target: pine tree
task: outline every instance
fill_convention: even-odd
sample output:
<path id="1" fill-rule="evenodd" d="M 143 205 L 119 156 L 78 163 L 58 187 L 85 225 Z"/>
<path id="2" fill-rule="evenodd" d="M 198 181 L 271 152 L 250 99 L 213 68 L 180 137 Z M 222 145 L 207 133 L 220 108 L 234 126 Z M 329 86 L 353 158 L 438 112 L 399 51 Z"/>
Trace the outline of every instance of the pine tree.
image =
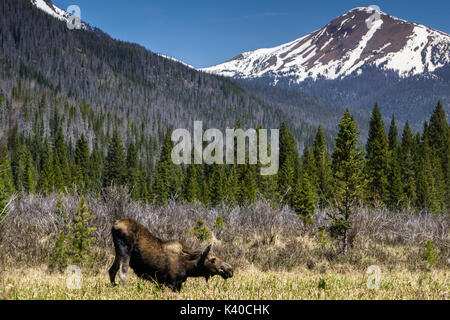
<path id="1" fill-rule="evenodd" d="M 398 131 L 395 118 L 395 115 L 392 116 L 391 124 L 388 135 L 389 150 L 392 151 L 393 151 L 397 148 L 398 144 Z"/>
<path id="2" fill-rule="evenodd" d="M 105 188 L 112 185 L 123 185 L 125 181 L 126 171 L 125 157 L 125 153 L 121 138 L 118 130 L 114 129 L 112 138 L 108 148 L 104 171 L 104 180 L 103 184 Z"/>
<path id="3" fill-rule="evenodd" d="M 81 136 L 78 140 L 76 144 L 75 155 L 75 164 L 80 172 L 81 174 L 83 187 L 84 185 L 86 187 L 89 183 L 88 184 L 89 178 L 89 160 L 90 156 L 89 145 L 83 133 Z"/>
<path id="4" fill-rule="evenodd" d="M 188 166 L 187 171 L 184 189 L 184 196 L 186 200 L 186 201 L 191 203 L 200 200 L 200 187 L 198 181 L 198 176 L 197 169 L 198 165 L 192 164 Z"/>
<path id="5" fill-rule="evenodd" d="M 41 157 L 41 163 L 38 182 L 37 190 L 43 194 L 46 195 L 52 192 L 54 187 L 54 174 L 53 161 L 52 152 L 48 140 L 45 140 L 44 147 L 44 152 Z"/>
<path id="6" fill-rule="evenodd" d="M 416 178 L 415 155 L 415 144 L 413 135 L 408 121 L 407 121 L 403 132 L 401 146 L 401 156 L 400 161 L 402 174 L 403 188 L 406 199 L 408 205 L 413 205 L 416 201 L 417 194 L 416 193 Z"/>
<path id="7" fill-rule="evenodd" d="M 212 164 L 213 169 L 210 181 L 210 199 L 211 205 L 215 206 L 219 204 L 225 200 L 225 194 L 224 185 L 225 180 L 223 171 L 221 165 L 214 164 L 213 166 Z"/>
<path id="8" fill-rule="evenodd" d="M 402 179 L 401 169 L 400 148 L 396 147 L 395 149 L 391 151 L 389 171 L 388 176 L 387 199 L 387 203 L 390 208 L 396 209 L 400 209 L 406 205 L 405 196 L 403 191 L 404 189 Z"/>
<path id="9" fill-rule="evenodd" d="M 11 166 L 9 158 L 8 151 L 5 144 L 0 140 L 0 224 L 2 223 L 5 213 L 6 215 L 7 207 L 6 209 L 8 199 L 14 191 L 14 187 Z"/>
<path id="10" fill-rule="evenodd" d="M 53 157 L 53 162 L 54 182 L 54 186 L 55 190 L 59 191 L 63 191 L 64 189 L 64 181 L 61 169 L 61 164 L 59 160 L 58 153 L 54 150 Z"/>
<path id="11" fill-rule="evenodd" d="M 72 219 L 72 223 L 68 226 L 70 247 L 70 259 L 72 263 L 91 266 L 93 262 L 92 249 L 93 251 L 92 244 L 95 240 L 95 239 L 92 233 L 97 229 L 91 225 L 94 217 L 89 211 L 84 197 L 82 197 L 80 201 L 80 205 L 78 208 L 76 216 Z"/>
<path id="12" fill-rule="evenodd" d="M 27 148 L 26 150 L 23 171 L 23 177 L 22 181 L 23 191 L 30 194 L 35 192 L 35 182 L 34 171 L 33 160 L 31 154 Z"/>
<path id="13" fill-rule="evenodd" d="M 315 166 L 315 173 L 316 188 L 319 200 L 319 207 L 325 207 L 329 202 L 332 198 L 333 191 L 332 188 L 332 178 L 331 161 L 330 156 L 327 150 L 326 145 L 324 134 L 321 126 L 319 126 L 315 139 L 313 151 Z"/>
<path id="14" fill-rule="evenodd" d="M 126 178 L 126 182 L 131 192 L 132 199 L 137 200 L 140 198 L 140 186 L 138 176 L 138 156 L 135 144 L 131 142 L 128 148 L 127 152 L 126 167 L 127 173 Z"/>
<path id="15" fill-rule="evenodd" d="M 182 188 L 183 184 L 183 173 L 180 167 L 172 163 L 171 154 L 173 147 L 170 131 L 168 131 L 165 136 L 163 145 L 159 161 L 157 165 L 154 178 L 154 182 L 152 190 L 154 199 L 161 204 L 166 204 L 170 198 L 175 197 L 182 196 L 183 192 Z"/>
<path id="16" fill-rule="evenodd" d="M 358 138 L 359 134 L 356 122 L 350 114 L 349 110 L 347 109 L 342 120 L 339 124 L 339 133 L 336 139 L 336 147 L 332 156 L 333 162 L 332 162 L 334 177 L 334 182 L 335 198 L 338 210 L 338 214 L 332 217 L 332 234 L 336 236 L 342 236 L 344 245 L 344 253 L 347 254 L 348 248 L 348 232 L 351 227 L 351 217 L 354 212 L 354 207 L 358 201 L 362 196 L 365 185 L 363 171 L 363 162 L 364 154 L 362 147 L 358 147 Z"/>
<path id="17" fill-rule="evenodd" d="M 393 115 L 388 135 L 389 149 L 389 167 L 388 176 L 387 195 L 386 202 L 389 207 L 393 209 L 399 209 L 405 206 L 405 196 L 403 192 L 403 186 L 401 170 L 401 151 L 399 146 L 398 137 L 398 131 L 394 115 Z"/>
<path id="18" fill-rule="evenodd" d="M 59 164 L 58 164 L 61 174 L 62 179 L 60 182 L 62 183 L 62 187 L 66 187 L 71 186 L 72 183 L 70 166 L 68 158 L 68 154 L 67 145 L 65 141 L 63 132 L 61 127 L 58 127 L 56 135 L 54 145 L 54 153 L 56 153 Z"/>
<path id="19" fill-rule="evenodd" d="M 300 167 L 300 158 L 298 152 L 297 143 L 292 133 L 288 130 L 287 125 L 283 123 L 280 130 L 280 148 L 279 157 L 280 169 L 278 175 L 278 191 L 284 203 L 292 205 L 293 188 L 295 187 L 297 181 L 296 178 L 299 177 Z"/>
<path id="20" fill-rule="evenodd" d="M 242 166 L 241 180 L 238 196 L 238 203 L 242 205 L 254 202 L 256 198 L 257 194 L 256 171 L 255 173 L 256 166 L 247 164 Z"/>
<path id="21" fill-rule="evenodd" d="M 369 135 L 366 150 L 367 148 L 367 159 L 365 167 L 365 171 L 368 182 L 367 186 L 368 188 L 368 198 L 371 203 L 378 201 L 386 201 L 386 196 L 388 165 L 389 154 L 388 149 L 388 143 L 381 114 L 377 104 L 376 104 L 373 111 L 370 123 Z"/>
<path id="22" fill-rule="evenodd" d="M 226 199 L 228 204 L 232 206 L 236 205 L 238 202 L 240 187 L 238 172 L 239 173 L 236 163 L 232 165 L 230 165 L 225 168 L 226 172 L 226 176 L 225 177 L 226 181 L 226 185 L 225 192 L 227 199 Z"/>
<path id="23" fill-rule="evenodd" d="M 104 153 L 100 150 L 97 140 L 94 144 L 93 150 L 90 157 L 89 162 L 89 172 L 88 170 L 89 180 L 88 178 L 89 185 L 88 190 L 98 193 L 100 192 L 103 183 L 104 161 Z"/>
<path id="24" fill-rule="evenodd" d="M 428 136 L 430 146 L 435 154 L 439 160 L 438 166 L 439 164 L 442 169 L 442 174 L 444 178 L 445 187 L 446 193 L 446 204 L 447 208 L 450 208 L 450 193 L 449 185 L 450 187 L 449 173 L 450 149 L 449 138 L 450 136 L 449 125 L 447 121 L 445 112 L 442 105 L 440 101 L 439 101 L 436 108 L 433 113 L 430 120 L 429 127 L 426 133 Z"/>
<path id="25" fill-rule="evenodd" d="M 427 129 L 425 129 L 421 146 L 421 150 L 419 164 L 419 170 L 417 170 L 417 197 L 416 206 L 421 209 L 429 210 L 435 213 L 442 213 L 445 206 L 445 186 L 444 177 L 441 165 L 441 162 L 436 151 L 431 147 L 428 134 L 427 133 Z"/>
<path id="26" fill-rule="evenodd" d="M 310 224 L 314 224 L 314 221 L 312 217 L 314 215 L 316 208 L 316 196 L 313 190 L 308 173 L 304 172 L 304 174 L 297 184 L 294 190 L 293 204 L 293 208 L 297 215 L 304 220 L 305 223 Z"/>

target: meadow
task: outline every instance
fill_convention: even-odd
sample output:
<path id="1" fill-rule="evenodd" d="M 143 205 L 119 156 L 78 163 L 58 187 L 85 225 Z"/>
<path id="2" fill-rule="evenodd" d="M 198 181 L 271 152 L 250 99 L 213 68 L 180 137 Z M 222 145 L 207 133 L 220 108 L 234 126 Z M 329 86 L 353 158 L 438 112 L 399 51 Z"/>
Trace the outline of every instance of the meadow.
<path id="1" fill-rule="evenodd" d="M 381 208 L 359 208 L 353 219 L 350 252 L 344 256 L 340 240 L 331 238 L 325 231 L 327 212 L 319 210 L 315 216 L 316 225 L 305 224 L 288 207 L 274 208 L 262 199 L 251 206 L 230 208 L 225 205 L 210 208 L 200 205 L 171 202 L 168 206 L 145 205 L 132 201 L 124 194 L 114 189 L 102 199 L 88 198 L 87 205 L 94 218 L 92 224 L 95 228 L 92 249 L 93 265 L 82 267 L 81 288 L 73 291 L 67 287 L 67 275 L 61 270 L 50 270 L 48 261 L 55 249 L 55 242 L 64 222 L 57 207 L 58 197 L 27 196 L 14 202 L 0 232 L 0 299 L 72 300 L 211 299 L 287 300 L 346 299 L 431 299 L 448 300 L 450 289 L 448 216 L 437 216 L 423 212 L 412 214 L 408 212 L 393 213 Z M 107 272 L 114 258 L 110 229 L 113 221 L 121 217 L 131 217 L 143 223 L 159 238 L 181 240 L 193 248 L 202 248 L 212 242 L 214 253 L 235 268 L 235 276 L 227 281 L 215 276 L 207 284 L 204 279 L 190 279 L 184 284 L 181 292 L 177 293 L 151 282 L 138 279 L 130 269 L 128 287 L 110 285 Z M 65 195 L 62 200 L 64 212 L 70 217 L 76 213 L 80 198 Z M 368 288 L 368 282 L 373 284 L 374 274 L 367 273 L 372 265 L 380 269 L 379 286 Z M 195 228 L 199 220 L 203 221 L 202 229 Z M 217 224 L 219 215 L 222 223 Z"/>

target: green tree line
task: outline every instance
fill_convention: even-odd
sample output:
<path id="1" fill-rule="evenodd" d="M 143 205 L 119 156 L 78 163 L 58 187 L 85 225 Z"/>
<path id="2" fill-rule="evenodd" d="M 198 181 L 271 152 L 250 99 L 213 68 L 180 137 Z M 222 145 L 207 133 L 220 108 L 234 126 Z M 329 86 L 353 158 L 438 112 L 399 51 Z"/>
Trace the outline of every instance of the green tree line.
<path id="1" fill-rule="evenodd" d="M 413 211 L 426 210 L 439 214 L 447 214 L 450 207 L 449 127 L 440 101 L 429 121 L 425 121 L 422 133 L 413 134 L 408 121 L 400 134 L 394 116 L 387 133 L 377 104 L 374 108 L 371 116 L 369 136 L 365 148 L 360 145 L 357 123 L 347 109 L 338 127 L 339 131 L 333 151 L 330 155 L 322 127 L 318 127 L 314 142 L 300 155 L 296 139 L 284 122 L 280 129 L 279 173 L 273 176 L 260 176 L 260 164 L 230 165 L 174 165 L 171 160 L 172 143 L 170 130 L 161 133 L 163 143 L 160 149 L 159 160 L 154 167 L 149 166 L 139 155 L 134 141 L 124 143 L 118 131 L 114 128 L 108 140 L 107 153 L 96 141 L 91 148 L 86 138 L 82 133 L 74 146 L 66 140 L 56 115 L 49 136 L 36 129 L 33 136 L 26 138 L 15 129 L 11 130 L 1 144 L 0 153 L 0 203 L 4 203 L 13 192 L 48 194 L 55 192 L 74 192 L 100 195 L 103 189 L 112 186 L 126 186 L 134 200 L 166 204 L 170 199 L 215 205 L 225 202 L 232 205 L 250 204 L 262 195 L 276 206 L 289 204 L 307 223 L 316 209 L 331 206 L 339 208 L 344 222 L 349 203 L 360 203 L 371 206 L 385 206 L 394 210 L 409 209 Z"/>

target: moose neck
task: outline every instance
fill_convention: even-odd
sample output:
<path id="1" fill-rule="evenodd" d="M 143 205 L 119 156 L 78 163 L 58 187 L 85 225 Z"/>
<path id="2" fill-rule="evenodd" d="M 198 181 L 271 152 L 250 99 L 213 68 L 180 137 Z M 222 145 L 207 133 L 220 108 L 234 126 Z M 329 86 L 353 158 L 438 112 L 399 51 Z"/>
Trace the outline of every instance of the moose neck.
<path id="1" fill-rule="evenodd" d="M 206 270 L 201 266 L 199 266 L 199 260 L 201 259 L 194 259 L 196 260 L 191 260 L 186 262 L 186 275 L 189 277 L 206 277 L 208 276 Z"/>

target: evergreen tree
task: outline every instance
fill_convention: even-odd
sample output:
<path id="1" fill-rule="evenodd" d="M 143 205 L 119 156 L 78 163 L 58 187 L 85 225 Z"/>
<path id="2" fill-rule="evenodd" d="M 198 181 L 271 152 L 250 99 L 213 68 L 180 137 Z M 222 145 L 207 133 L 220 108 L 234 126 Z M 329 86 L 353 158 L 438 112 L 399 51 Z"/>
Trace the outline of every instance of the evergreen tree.
<path id="1" fill-rule="evenodd" d="M 280 169 L 278 175 L 278 191 L 284 203 L 292 205 L 293 188 L 296 186 L 296 178 L 299 177 L 300 167 L 300 158 L 298 152 L 297 143 L 292 133 L 288 130 L 287 125 L 283 123 L 280 130 L 280 142 L 279 159 Z"/>
<path id="2" fill-rule="evenodd" d="M 359 134 L 356 122 L 350 114 L 349 110 L 347 109 L 342 120 L 339 124 L 339 133 L 336 139 L 336 147 L 332 156 L 333 162 L 332 162 L 334 177 L 334 186 L 336 205 L 337 203 L 338 214 L 332 217 L 332 226 L 331 230 L 333 235 L 343 237 L 344 249 L 345 255 L 348 250 L 348 232 L 351 227 L 351 217 L 354 211 L 354 205 L 362 198 L 363 190 L 365 186 L 363 171 L 363 162 L 364 154 L 362 147 L 358 147 L 358 138 Z"/>
<path id="3" fill-rule="evenodd" d="M 52 152 L 47 139 L 44 144 L 44 152 L 41 158 L 41 164 L 38 182 L 37 190 L 45 195 L 51 193 L 54 187 L 54 174 L 53 161 Z"/>
<path id="4" fill-rule="evenodd" d="M 191 203 L 200 200 L 201 195 L 200 194 L 201 192 L 198 180 L 198 176 L 197 169 L 198 165 L 192 164 L 187 167 L 187 172 L 185 181 L 184 192 L 184 196 L 186 200 L 187 201 Z"/>
<path id="5" fill-rule="evenodd" d="M 108 148 L 104 171 L 104 181 L 103 185 L 106 187 L 113 185 L 123 185 L 125 181 L 126 174 L 125 157 L 125 153 L 121 138 L 118 130 L 114 129 L 112 138 Z"/>
<path id="6" fill-rule="evenodd" d="M 163 145 L 159 161 L 157 165 L 154 178 L 154 182 L 152 190 L 154 199 L 161 204 L 166 204 L 171 197 L 182 196 L 183 176 L 182 170 L 171 161 L 171 154 L 173 147 L 170 131 L 168 131 L 165 136 Z"/>
<path id="7" fill-rule="evenodd" d="M 227 199 L 228 204 L 232 205 L 233 206 L 237 204 L 239 196 L 240 188 L 239 178 L 238 174 L 239 172 L 236 164 L 232 164 L 234 165 L 230 165 L 225 168 L 226 172 L 226 187 L 225 192 Z"/>
<path id="8" fill-rule="evenodd" d="M 54 184 L 54 188 L 58 191 L 63 191 L 64 189 L 64 182 L 62 173 L 61 169 L 61 165 L 59 159 L 58 154 L 59 153 L 55 152 L 53 154 L 53 160 Z"/>
<path id="9" fill-rule="evenodd" d="M 439 164 L 442 169 L 442 174 L 444 178 L 444 181 L 446 193 L 446 204 L 447 208 L 450 208 L 450 182 L 449 178 L 450 144 L 449 145 L 450 136 L 449 125 L 447 121 L 445 112 L 442 105 L 440 101 L 439 101 L 437 106 L 432 115 L 430 120 L 429 127 L 426 133 L 428 136 L 430 146 L 433 151 L 439 160 L 438 166 Z"/>
<path id="10" fill-rule="evenodd" d="M 416 193 L 416 182 L 415 151 L 415 144 L 413 135 L 408 122 L 406 122 L 402 137 L 401 150 L 401 160 L 400 158 L 402 173 L 402 177 L 404 192 L 406 199 L 408 205 L 413 205 L 416 201 L 417 194 Z"/>
<path id="11" fill-rule="evenodd" d="M 319 205 L 322 207 L 326 206 L 332 198 L 333 191 L 332 188 L 332 177 L 331 162 L 330 155 L 327 150 L 326 145 L 324 134 L 321 126 L 319 126 L 315 139 L 313 151 L 315 166 L 315 171 L 314 173 L 315 177 L 317 194 L 319 199 Z"/>
<path id="12" fill-rule="evenodd" d="M 370 202 L 379 201 L 386 201 L 386 196 L 388 165 L 389 154 L 388 149 L 388 143 L 381 114 L 377 104 L 376 104 L 373 111 L 370 123 L 369 135 L 367 145 L 367 159 L 365 167 L 365 171 L 368 182 L 367 186 L 368 188 L 368 198 Z"/>
<path id="13" fill-rule="evenodd" d="M 238 202 L 242 205 L 246 204 L 251 203 L 256 199 L 257 194 L 256 171 L 255 173 L 256 166 L 247 164 L 242 166 L 242 168 L 240 188 L 238 196 Z"/>
<path id="14" fill-rule="evenodd" d="M 211 205 L 215 206 L 219 204 L 225 200 L 225 194 L 224 185 L 225 180 L 223 171 L 221 165 L 214 164 L 212 165 L 213 169 L 210 181 L 210 199 Z"/>
<path id="15" fill-rule="evenodd" d="M 388 135 L 389 150 L 392 151 L 393 151 L 397 148 L 398 144 L 398 131 L 395 118 L 395 115 L 392 116 L 391 124 Z"/>
<path id="16" fill-rule="evenodd" d="M 89 177 L 88 181 L 89 185 L 88 189 L 97 193 L 99 193 L 103 183 L 104 161 L 104 153 L 100 150 L 97 140 L 94 144 L 93 150 L 90 157 L 89 162 L 89 171 L 88 173 Z"/>
<path id="17" fill-rule="evenodd" d="M 56 153 L 59 164 L 58 164 L 61 174 L 62 180 L 58 182 L 60 182 L 63 187 L 67 187 L 71 185 L 72 182 L 71 177 L 70 163 L 69 162 L 67 145 L 65 141 L 63 132 L 61 127 L 58 127 L 56 135 L 54 145 L 54 153 Z"/>
<path id="18" fill-rule="evenodd" d="M 399 209 L 405 206 L 405 196 L 403 192 L 403 186 L 401 168 L 401 151 L 399 146 L 398 137 L 398 131 L 394 114 L 392 117 L 391 124 L 388 135 L 389 149 L 389 167 L 388 176 L 387 193 L 387 197 L 386 202 L 389 207 L 393 209 Z"/>
<path id="19" fill-rule="evenodd" d="M 389 207 L 395 209 L 399 209 L 405 206 L 405 196 L 403 190 L 404 189 L 402 179 L 401 169 L 400 148 L 396 147 L 395 149 L 391 151 L 390 163 L 388 176 L 387 199 L 387 203 Z"/>
<path id="20" fill-rule="evenodd" d="M 93 251 L 92 243 L 96 240 L 92 233 L 97 229 L 91 225 L 94 217 L 89 211 L 84 197 L 82 197 L 80 201 L 80 205 L 78 208 L 76 216 L 72 219 L 72 223 L 68 227 L 69 234 L 68 239 L 70 243 L 70 250 L 69 248 L 70 259 L 72 263 L 91 266 L 93 262 L 92 250 Z"/>
<path id="21" fill-rule="evenodd" d="M 13 179 L 12 174 L 11 166 L 7 149 L 5 144 L 0 140 L 0 223 L 1 223 L 5 214 L 6 214 L 7 208 L 6 209 L 8 199 L 14 191 Z"/>
<path id="22" fill-rule="evenodd" d="M 442 213 L 445 205 L 445 195 L 444 176 L 442 170 L 441 163 L 436 151 L 430 146 L 428 135 L 425 133 L 423 137 L 423 141 L 421 145 L 421 151 L 419 163 L 419 169 L 417 172 L 417 199 L 416 206 L 421 209 L 429 210 L 435 213 Z"/>
<path id="23" fill-rule="evenodd" d="M 81 173 L 83 185 L 86 187 L 88 185 L 89 175 L 89 162 L 90 156 L 89 145 L 83 133 L 80 138 L 77 142 L 76 144 L 75 155 L 75 164 L 80 172 Z"/>
<path id="24" fill-rule="evenodd" d="M 140 186 L 138 176 L 139 172 L 138 165 L 138 156 L 135 144 L 131 142 L 128 148 L 127 152 L 126 167 L 127 173 L 126 178 L 126 182 L 131 192 L 132 199 L 139 200 L 141 192 L 140 191 Z"/>
<path id="25" fill-rule="evenodd" d="M 303 176 L 299 181 L 296 186 L 294 190 L 293 208 L 297 215 L 304 220 L 305 223 L 310 224 L 314 224 L 314 221 L 312 217 L 314 215 L 316 208 L 316 197 L 311 184 L 310 179 L 306 171 Z"/>

